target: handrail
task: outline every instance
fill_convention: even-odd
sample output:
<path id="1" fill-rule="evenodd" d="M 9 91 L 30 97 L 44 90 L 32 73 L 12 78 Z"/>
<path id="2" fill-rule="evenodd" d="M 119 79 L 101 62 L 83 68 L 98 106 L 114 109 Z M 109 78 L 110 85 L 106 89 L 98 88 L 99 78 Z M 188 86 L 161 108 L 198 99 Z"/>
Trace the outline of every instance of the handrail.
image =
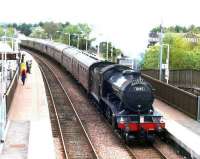
<path id="1" fill-rule="evenodd" d="M 15 73 L 9 86 L 7 90 L 6 91 L 5 95 L 8 95 L 9 94 L 11 89 L 16 77 L 17 76 L 19 71 L 19 67 L 18 67 Z"/>

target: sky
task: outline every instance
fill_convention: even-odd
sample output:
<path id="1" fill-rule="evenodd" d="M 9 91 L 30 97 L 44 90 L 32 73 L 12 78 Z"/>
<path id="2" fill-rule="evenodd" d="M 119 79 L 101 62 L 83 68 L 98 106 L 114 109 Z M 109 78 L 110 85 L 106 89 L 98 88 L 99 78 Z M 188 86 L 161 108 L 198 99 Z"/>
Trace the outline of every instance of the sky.
<path id="1" fill-rule="evenodd" d="M 154 27 L 160 25 L 161 21 L 164 26 L 177 25 L 181 25 L 188 26 L 192 24 L 200 26 L 200 8 L 199 10 L 200 0 L 2 0 L 0 4 L 0 23 L 4 22 L 31 23 L 35 23 L 40 21 L 69 22 L 73 24 L 79 23 L 87 23 L 93 28 L 93 36 L 97 37 L 97 41 L 106 40 L 111 41 L 114 45 L 122 50 L 124 54 L 133 57 L 138 57 L 139 53 L 144 52 L 147 45 L 149 31 Z"/>

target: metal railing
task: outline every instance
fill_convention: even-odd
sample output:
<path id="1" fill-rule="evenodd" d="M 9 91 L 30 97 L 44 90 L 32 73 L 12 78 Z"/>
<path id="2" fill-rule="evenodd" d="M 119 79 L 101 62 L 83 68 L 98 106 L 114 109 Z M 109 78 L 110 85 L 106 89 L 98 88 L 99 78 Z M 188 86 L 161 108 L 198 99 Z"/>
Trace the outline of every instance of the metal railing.
<path id="1" fill-rule="evenodd" d="M 16 89 L 19 76 L 19 67 L 18 67 L 9 86 L 5 94 L 6 96 L 6 114 L 8 114 L 8 112 L 9 112 L 13 97 Z"/>

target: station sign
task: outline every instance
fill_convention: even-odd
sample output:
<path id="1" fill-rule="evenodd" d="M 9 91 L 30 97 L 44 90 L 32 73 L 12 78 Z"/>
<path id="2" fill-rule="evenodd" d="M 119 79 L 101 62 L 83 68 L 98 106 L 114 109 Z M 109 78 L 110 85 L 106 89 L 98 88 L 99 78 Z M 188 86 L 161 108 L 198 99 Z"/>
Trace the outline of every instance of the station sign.
<path id="1" fill-rule="evenodd" d="M 17 58 L 17 54 L 19 53 L 6 53 L 6 59 L 9 60 L 16 60 Z M 2 53 L 0 51 L 0 60 L 2 60 Z M 5 53 L 3 53 L 3 59 L 5 59 Z"/>

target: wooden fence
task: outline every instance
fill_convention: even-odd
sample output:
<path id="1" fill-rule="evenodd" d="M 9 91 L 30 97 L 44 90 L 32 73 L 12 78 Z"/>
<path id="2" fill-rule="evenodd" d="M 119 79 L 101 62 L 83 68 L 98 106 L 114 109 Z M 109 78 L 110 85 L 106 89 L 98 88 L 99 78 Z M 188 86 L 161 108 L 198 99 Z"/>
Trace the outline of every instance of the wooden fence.
<path id="1" fill-rule="evenodd" d="M 199 120 L 199 108 L 200 106 L 198 96 L 195 95 L 185 91 L 176 87 L 165 83 L 158 80 L 147 75 L 143 74 L 143 78 L 149 82 L 156 90 L 155 93 L 156 97 L 157 97 L 170 105 L 181 111 L 191 117 L 195 119 L 195 120 Z"/>
<path id="2" fill-rule="evenodd" d="M 171 84 L 179 87 L 194 88 L 200 88 L 200 71 L 196 70 L 170 70 L 169 77 L 169 84 Z M 142 73 L 150 76 L 154 78 L 159 79 L 159 70 L 156 70 L 151 69 L 147 70 L 142 70 Z M 162 73 L 162 81 L 164 81 L 165 83 L 164 74 L 164 70 Z"/>

